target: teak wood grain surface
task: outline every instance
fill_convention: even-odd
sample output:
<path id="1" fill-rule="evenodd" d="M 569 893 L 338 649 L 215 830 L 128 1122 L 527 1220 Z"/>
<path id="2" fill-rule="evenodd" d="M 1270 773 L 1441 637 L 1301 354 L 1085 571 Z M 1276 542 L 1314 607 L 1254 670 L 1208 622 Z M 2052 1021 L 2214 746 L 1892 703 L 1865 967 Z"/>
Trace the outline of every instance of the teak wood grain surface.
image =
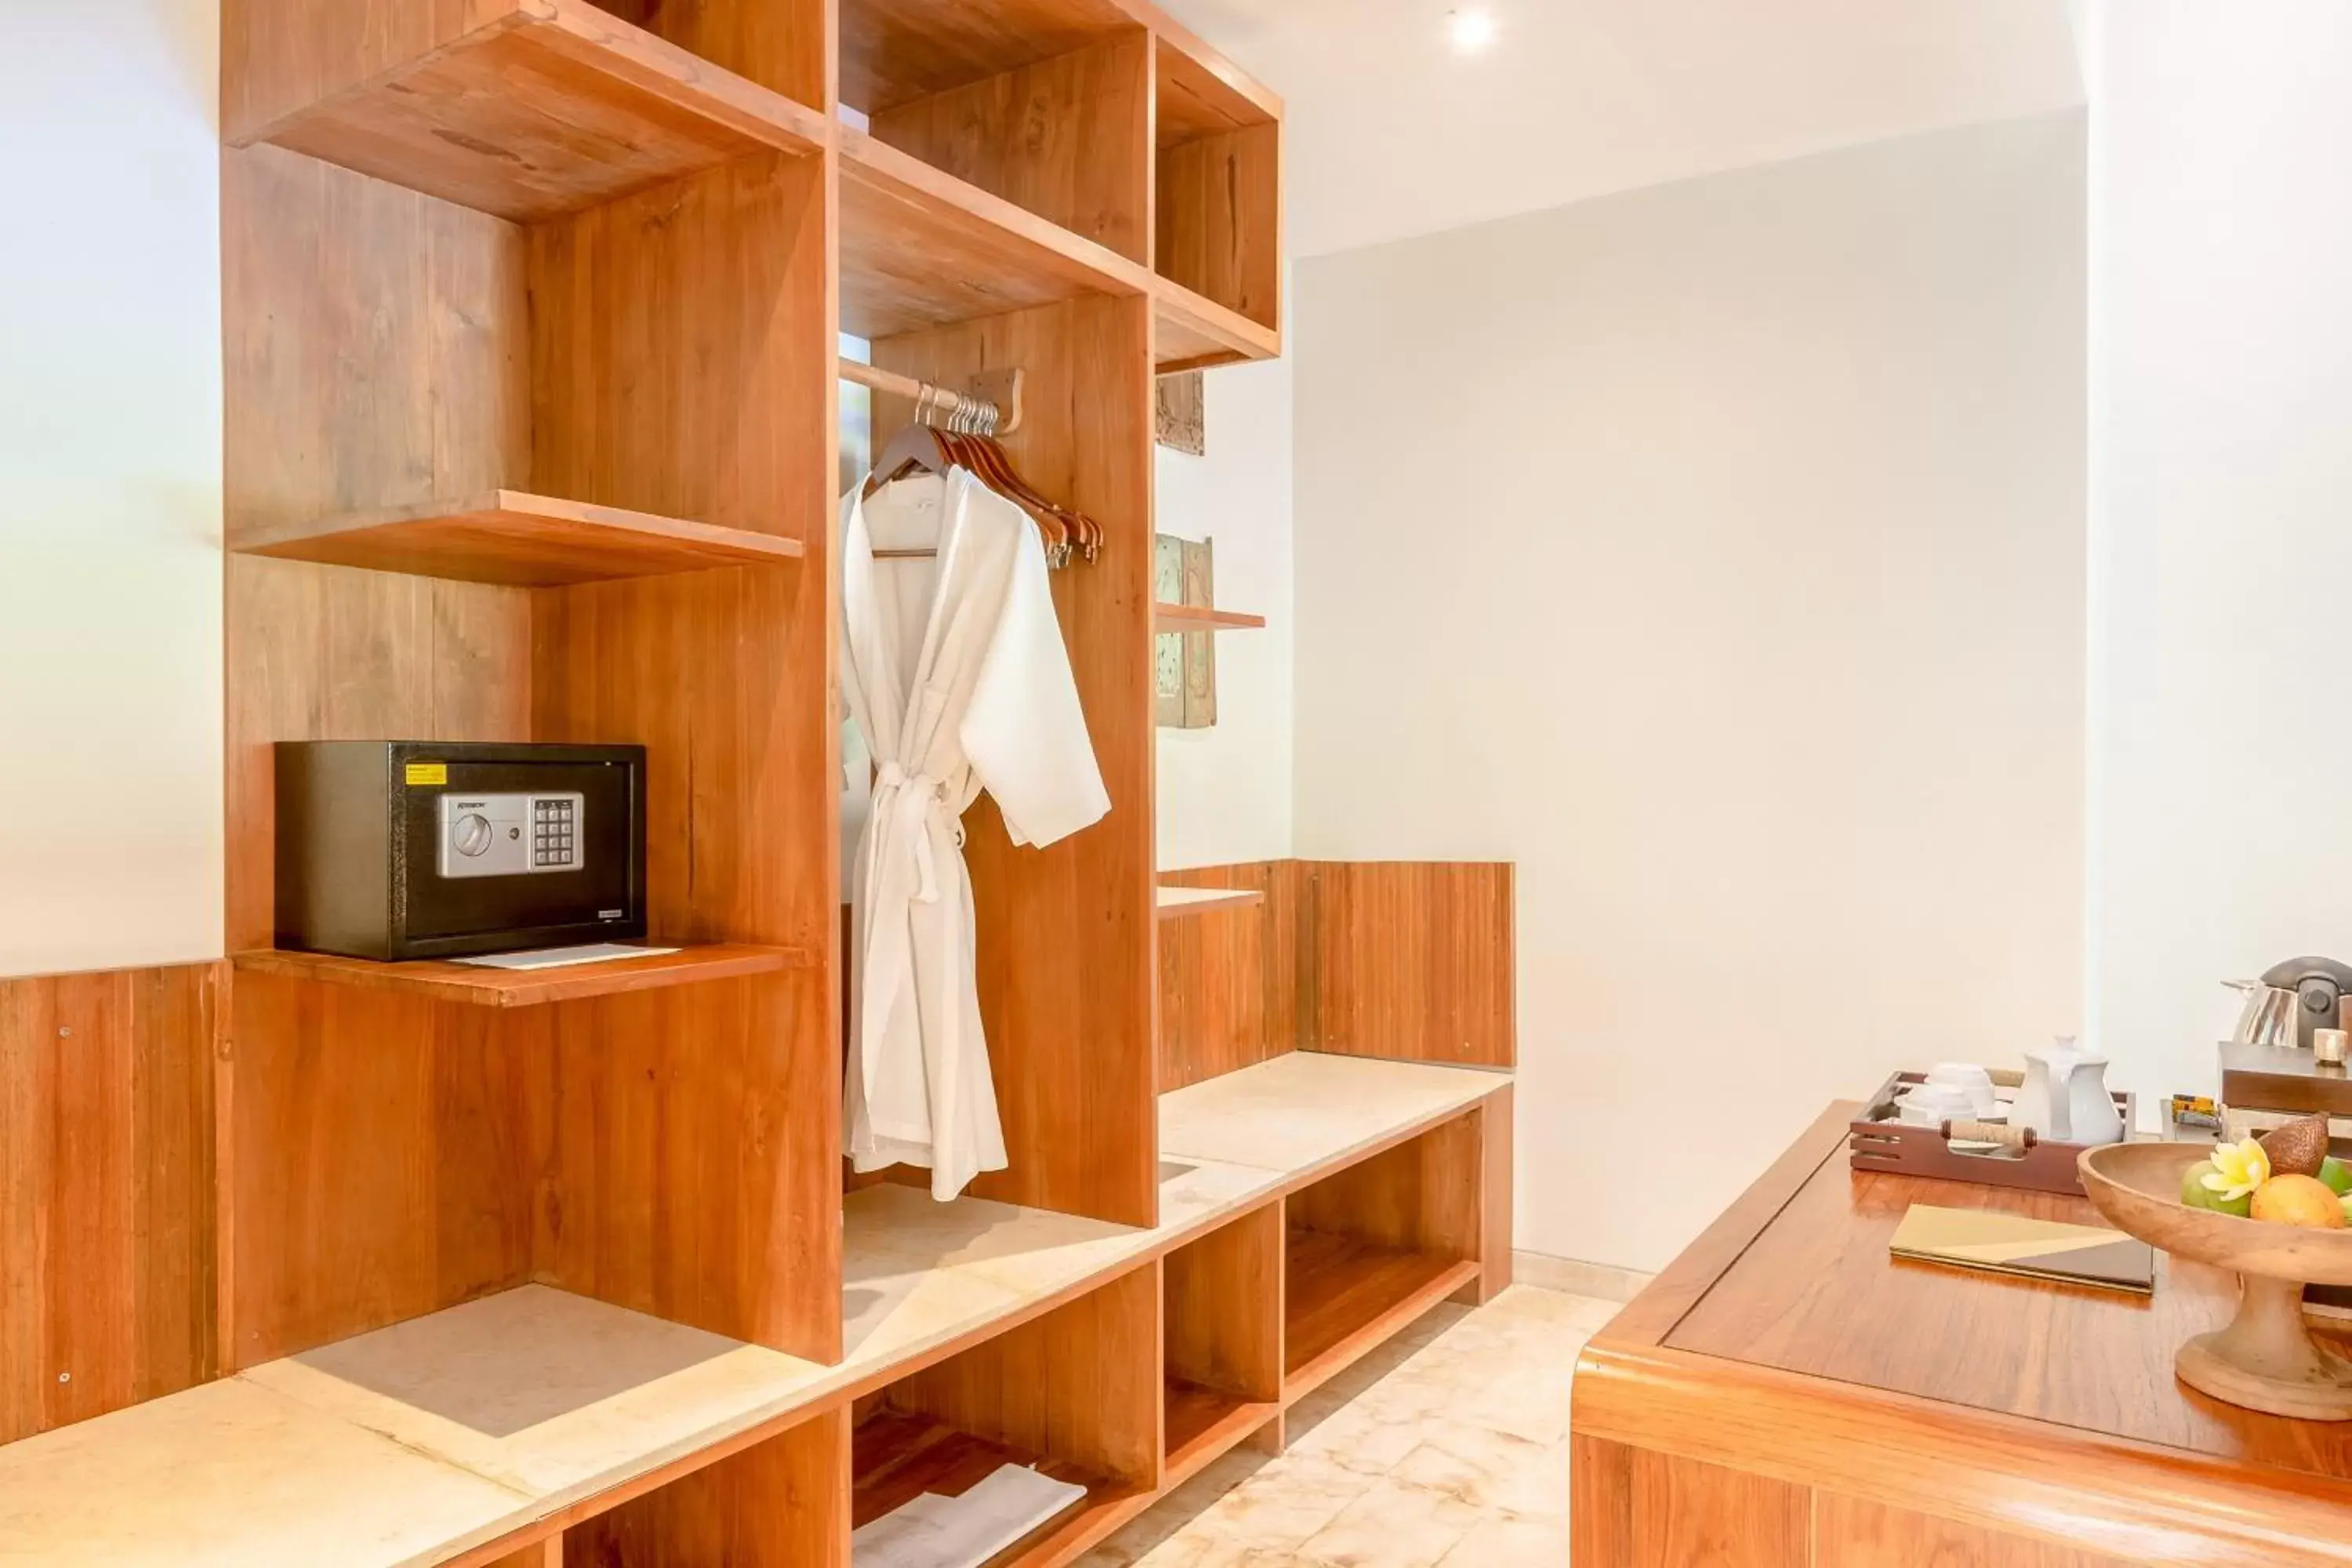
<path id="1" fill-rule="evenodd" d="M 2008 1568 L 2109 1568 L 2118 1563 L 2352 1563 L 2352 1428 L 2266 1416 L 2211 1401 L 2172 1378 L 2173 1352 L 2189 1334 L 2225 1321 L 2234 1308 L 2234 1284 L 2219 1272 L 2162 1258 L 2153 1300 L 1895 1261 L 1886 1240 L 1911 1203 L 1990 1209 L 2096 1225 L 2084 1199 L 1850 1171 L 1844 1151 L 1851 1106 L 1834 1106 L 1711 1228 L 1587 1347 L 1576 1374 L 1576 1568 L 1669 1562 L 1654 1542 L 1677 1541 L 1654 1499 L 1675 1492 L 1797 1500 L 1811 1521 L 1810 1548 L 1763 1531 L 1718 1559 L 1746 1568 L 1885 1562 L 1895 1546 Z"/>
<path id="2" fill-rule="evenodd" d="M 908 103 L 873 115 L 871 134 L 931 165 L 1139 264 L 1149 262 L 1150 197 L 1147 184 L 1150 103 L 1150 39 L 1138 27 L 1104 43 Z"/>
<path id="3" fill-rule="evenodd" d="M 1160 1087 L 1164 1093 L 1300 1047 L 1338 1054 L 1506 1067 L 1515 1062 L 1514 879 L 1507 864 L 1279 861 L 1192 868 L 1161 875 L 1169 887 L 1246 889 L 1265 893 L 1264 905 L 1211 919 L 1162 922 L 1158 946 Z"/>
<path id="4" fill-rule="evenodd" d="M 216 1375 L 213 1088 L 222 984 L 216 964 L 0 981 L 0 1444 L 184 1389 Z"/>

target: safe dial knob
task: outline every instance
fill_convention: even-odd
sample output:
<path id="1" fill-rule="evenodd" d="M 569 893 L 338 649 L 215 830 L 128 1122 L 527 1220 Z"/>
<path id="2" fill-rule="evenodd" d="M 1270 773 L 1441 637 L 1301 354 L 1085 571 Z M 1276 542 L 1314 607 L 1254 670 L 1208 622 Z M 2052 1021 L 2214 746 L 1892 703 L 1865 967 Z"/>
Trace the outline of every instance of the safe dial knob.
<path id="1" fill-rule="evenodd" d="M 483 815 L 469 813 L 459 817 L 454 826 L 454 844 L 459 853 L 469 858 L 481 856 L 490 847 L 494 836 L 493 825 Z"/>

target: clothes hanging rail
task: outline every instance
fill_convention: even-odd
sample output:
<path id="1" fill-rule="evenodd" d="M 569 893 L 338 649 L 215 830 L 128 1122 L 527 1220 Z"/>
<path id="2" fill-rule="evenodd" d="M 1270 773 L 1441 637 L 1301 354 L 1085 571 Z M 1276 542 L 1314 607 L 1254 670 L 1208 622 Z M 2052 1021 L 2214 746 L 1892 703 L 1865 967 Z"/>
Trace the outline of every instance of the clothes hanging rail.
<path id="1" fill-rule="evenodd" d="M 983 374 L 961 392 L 843 358 L 838 363 L 839 377 L 879 394 L 915 400 L 927 422 L 959 425 L 997 437 L 1013 435 L 1022 426 L 1025 373 L 1019 368 Z"/>

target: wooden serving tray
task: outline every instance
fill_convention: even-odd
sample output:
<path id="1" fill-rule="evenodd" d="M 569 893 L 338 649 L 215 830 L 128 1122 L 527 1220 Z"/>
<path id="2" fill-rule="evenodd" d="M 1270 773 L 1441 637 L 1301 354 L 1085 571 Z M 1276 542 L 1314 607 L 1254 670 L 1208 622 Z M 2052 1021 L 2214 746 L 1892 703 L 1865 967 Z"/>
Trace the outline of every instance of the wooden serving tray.
<path id="1" fill-rule="evenodd" d="M 1895 1099 L 1898 1092 L 1925 1082 L 1925 1073 L 1897 1071 L 1869 1099 L 1862 1114 L 1850 1123 L 1849 1152 L 1853 1170 L 2084 1195 L 2076 1163 L 2085 1144 L 2035 1138 L 2021 1147 L 1988 1150 L 1955 1149 L 1942 1128 L 1905 1124 L 1898 1120 Z M 2127 1093 L 2112 1093 L 2128 1131 L 2136 1128 L 2136 1097 Z M 2022 1072 L 1994 1070 L 1990 1075 L 1997 1088 L 2013 1091 L 2022 1087 Z"/>

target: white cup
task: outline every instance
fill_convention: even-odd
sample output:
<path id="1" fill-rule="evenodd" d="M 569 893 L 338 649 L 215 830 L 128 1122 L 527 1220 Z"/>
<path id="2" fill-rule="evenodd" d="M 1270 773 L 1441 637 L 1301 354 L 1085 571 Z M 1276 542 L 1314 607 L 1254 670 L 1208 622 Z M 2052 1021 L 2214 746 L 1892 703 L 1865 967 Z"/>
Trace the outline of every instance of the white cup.
<path id="1" fill-rule="evenodd" d="M 1948 1085 L 1927 1083 L 1910 1089 L 1897 1097 L 1897 1110 L 1902 1120 L 1913 1125 L 1937 1125 L 1945 1121 L 1972 1120 L 1979 1116 L 1974 1100 L 1967 1090 Z"/>
<path id="2" fill-rule="evenodd" d="M 1938 1091 L 1939 1098 L 1945 1098 L 1948 1092 L 1964 1098 L 1968 1105 L 1967 1114 L 1981 1119 L 1993 1114 L 1999 1108 L 1993 1082 L 1988 1069 L 1976 1064 L 1948 1062 L 1937 1064 L 1927 1073 L 1924 1087 Z"/>

